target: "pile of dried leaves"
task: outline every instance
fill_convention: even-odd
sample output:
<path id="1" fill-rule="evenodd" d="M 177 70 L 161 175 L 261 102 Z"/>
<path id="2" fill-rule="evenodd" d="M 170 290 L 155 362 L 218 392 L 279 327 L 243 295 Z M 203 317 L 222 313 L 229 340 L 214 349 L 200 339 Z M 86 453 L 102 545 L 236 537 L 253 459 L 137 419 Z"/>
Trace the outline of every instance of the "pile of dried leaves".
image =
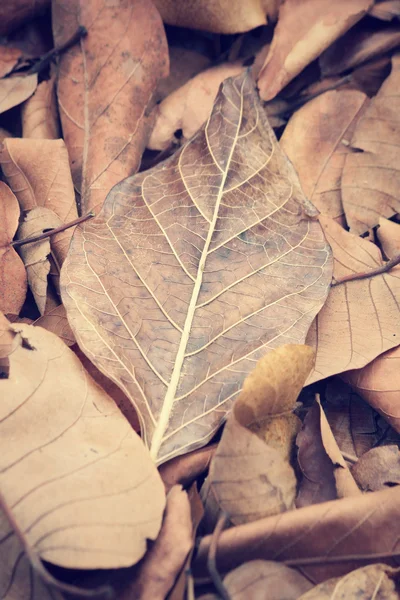
<path id="1" fill-rule="evenodd" d="M 400 597 L 400 239 L 400 2 L 395 0 L 111 0 L 11 0 L 0 5 L 0 168 L 0 597 L 7 600 L 93 599 L 194 600 L 396 599 Z"/>

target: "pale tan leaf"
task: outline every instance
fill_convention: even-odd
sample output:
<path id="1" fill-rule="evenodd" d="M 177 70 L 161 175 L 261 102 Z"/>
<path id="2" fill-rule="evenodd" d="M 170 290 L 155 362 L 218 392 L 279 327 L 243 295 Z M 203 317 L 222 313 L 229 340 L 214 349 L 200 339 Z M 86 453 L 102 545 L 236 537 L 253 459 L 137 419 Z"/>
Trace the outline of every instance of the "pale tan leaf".
<path id="1" fill-rule="evenodd" d="M 59 337 L 69 346 L 71 346 L 76 343 L 75 337 L 69 325 L 65 309 L 65 308 L 62 304 L 48 311 L 46 310 L 44 315 L 35 320 L 33 324 L 41 327 L 55 334 Z"/>
<path id="2" fill-rule="evenodd" d="M 337 0 L 333 2 L 329 0 L 286 0 L 280 7 L 277 25 L 275 29 L 271 47 L 259 76 L 258 83 L 261 97 L 265 100 L 270 100 L 324 50 L 336 39 L 342 35 L 356 23 L 366 12 L 373 2 L 372 0 Z"/>
<path id="3" fill-rule="evenodd" d="M 71 326 L 81 347 L 92 361 L 124 390 L 140 412 L 142 434 L 154 459 L 160 463 L 204 445 L 212 438 L 239 392 L 244 379 L 266 352 L 284 343 L 303 343 L 311 320 L 324 302 L 331 275 L 330 252 L 315 216 L 316 211 L 304 197 L 293 169 L 280 149 L 260 105 L 249 76 L 245 75 L 224 82 L 209 122 L 191 141 L 165 163 L 120 183 L 108 197 L 101 215 L 76 230 L 68 258 L 62 273 L 63 300 Z"/>
<path id="4" fill-rule="evenodd" d="M 376 491 L 391 486 L 400 484 L 400 455 L 398 446 L 394 445 L 388 445 L 380 447 L 373 448 L 366 453 L 351 467 L 351 471 L 356 481 L 363 491 Z"/>
<path id="5" fill-rule="evenodd" d="M 32 75 L 12 77 L 3 79 L 0 79 L 0 114 L 20 104 L 29 98 L 34 92 L 37 86 L 37 74 L 32 74 Z"/>
<path id="6" fill-rule="evenodd" d="M 154 119 L 154 127 L 148 143 L 150 149 L 162 150 L 167 148 L 173 143 L 179 143 L 174 133 L 178 130 L 182 130 L 183 142 L 191 138 L 209 118 L 220 86 L 226 78 L 240 74 L 244 69 L 241 62 L 225 63 L 201 72 L 167 97 L 161 103 L 153 109 Z"/>
<path id="7" fill-rule="evenodd" d="M 165 34 L 159 14 L 150 0 L 117 0 L 113 2 L 93 0 L 55 0 L 52 13 L 54 38 L 57 45 L 66 42 L 80 26 L 85 26 L 88 31 L 87 37 L 63 54 L 59 63 L 58 100 L 64 137 L 68 149 L 74 183 L 81 196 L 82 213 L 92 209 L 100 210 L 107 194 L 113 186 L 138 169 L 143 151 L 148 140 L 150 123 L 146 116 L 151 97 L 160 79 L 168 74 L 168 52 Z"/>
<path id="8" fill-rule="evenodd" d="M 45 312 L 47 295 L 47 278 L 50 272 L 50 263 L 48 258 L 51 251 L 49 238 L 43 240 L 24 245 L 20 247 L 20 252 L 25 265 L 29 284 L 39 311 L 42 316 Z M 51 210 L 42 206 L 38 206 L 27 213 L 24 222 L 20 225 L 17 235 L 18 239 L 25 239 L 42 234 L 47 229 L 53 229 L 60 226 L 62 223 L 58 216 Z"/>
<path id="9" fill-rule="evenodd" d="M 299 394 L 313 366 L 314 356 L 312 349 L 306 346 L 284 345 L 266 355 L 258 362 L 256 367 L 244 381 L 243 388 L 229 416 L 217 449 L 211 462 L 209 474 L 202 490 L 202 497 L 205 508 L 205 517 L 203 525 L 207 531 L 213 531 L 221 511 L 225 512 L 234 525 L 245 523 L 293 509 L 297 490 L 297 480 L 290 462 L 294 447 L 295 437 L 301 426 L 300 420 L 292 413 Z"/>
<path id="10" fill-rule="evenodd" d="M 397 345 L 400 339 L 400 312 L 397 300 L 400 294 L 400 267 L 396 267 L 387 273 L 363 280 L 351 281 L 332 288 L 324 306 L 312 325 L 308 334 L 306 343 L 316 349 L 316 362 L 314 371 L 309 378 L 308 383 L 351 369 L 363 367 L 381 353 Z M 321 216 L 320 220 L 334 256 L 334 279 L 351 274 L 369 271 L 383 264 L 380 250 L 372 243 L 346 231 L 331 219 Z"/>
<path id="11" fill-rule="evenodd" d="M 196 75 L 208 67 L 211 61 L 208 57 L 201 53 L 194 50 L 178 46 L 169 46 L 169 52 L 170 74 L 159 81 L 155 94 L 155 99 L 157 102 L 162 100 L 181 87 Z"/>
<path id="12" fill-rule="evenodd" d="M 297 459 L 304 478 L 300 482 L 298 495 L 296 499 L 296 506 L 300 507 L 349 496 L 355 496 L 361 493 L 342 455 L 328 422 L 323 409 L 318 398 L 309 410 L 303 423 L 303 427 L 297 438 L 298 454 Z"/>
<path id="13" fill-rule="evenodd" d="M 330 578 L 344 575 L 355 569 L 357 565 L 376 562 L 376 553 L 398 552 L 398 529 L 395 525 L 400 517 L 400 485 L 390 489 L 354 497 L 349 497 L 309 506 L 227 529 L 220 535 L 218 543 L 217 567 L 221 573 L 227 572 L 243 563 L 243 556 L 249 561 L 257 559 L 287 561 L 302 559 L 301 572 L 317 584 Z M 212 535 L 202 537 L 192 569 L 194 576 L 200 578 L 209 575 L 206 564 Z M 320 564 L 306 564 L 307 558 L 320 559 Z M 354 555 L 360 557 L 359 561 L 346 558 Z M 328 563 L 337 558 L 337 562 Z"/>
<path id="14" fill-rule="evenodd" d="M 15 193 L 23 211 L 29 211 L 36 207 L 43 207 L 54 212 L 64 224 L 78 217 L 73 186 L 69 165 L 67 148 L 62 140 L 30 139 L 15 138 L 5 140 L 0 155 L 0 162 L 3 171 L 11 188 Z M 73 233 L 73 229 L 68 229 L 53 236 L 51 240 L 51 246 L 55 253 L 58 263 L 62 264 L 66 256 Z"/>
<path id="15" fill-rule="evenodd" d="M 265 24 L 269 16 L 273 21 L 276 17 L 278 6 L 281 0 L 248 0 L 244 3 L 240 0 L 198 0 L 194 1 L 180 0 L 155 0 L 154 2 L 164 21 L 169 24 L 219 33 L 235 33 L 247 31 Z"/>
<path id="16" fill-rule="evenodd" d="M 0 35 L 5 35 L 22 24 L 24 21 L 28 21 L 38 13 L 46 9 L 50 5 L 50 0 L 14 0 L 0 3 Z"/>
<path id="17" fill-rule="evenodd" d="M 348 225 L 354 233 L 361 234 L 378 224 L 380 216 L 388 218 L 400 211 L 400 170 L 398 164 L 398 148 L 400 144 L 400 100 L 397 94 L 400 80 L 400 54 L 392 57 L 392 70 L 375 97 L 371 99 L 362 116 L 358 122 L 351 140 L 351 147 L 354 151 L 347 154 L 343 171 L 341 187 L 343 205 Z"/>
<path id="18" fill-rule="evenodd" d="M 1 466 L 0 483 L 5 502 L 17 525 L 23 532 L 28 542 L 41 558 L 68 568 L 110 568 L 125 567 L 136 563 L 146 551 L 146 539 L 155 539 L 160 528 L 164 502 L 163 484 L 142 442 L 110 398 L 94 383 L 75 356 L 58 337 L 41 328 L 20 324 L 10 324 L 8 328 L 18 341 L 18 348 L 9 356 L 10 366 L 9 378 L 0 380 L 1 398 Z M 18 444 L 14 443 L 15 431 L 19 431 Z"/>
<path id="19" fill-rule="evenodd" d="M 364 93 L 354 90 L 332 90 L 318 96 L 306 104 L 293 114 L 286 127 L 280 141 L 281 146 L 292 162 L 299 176 L 300 182 L 307 197 L 318 209 L 322 213 L 336 220 L 340 223 L 344 223 L 344 214 L 341 197 L 340 183 L 346 155 L 349 151 L 346 143 L 351 135 L 365 103 L 368 99 Z"/>
<path id="20" fill-rule="evenodd" d="M 27 275 L 22 261 L 15 249 L 10 246 L 18 226 L 19 220 L 20 212 L 17 200 L 8 186 L 4 183 L 0 181 L 0 311 L 6 313 L 13 313 L 18 314 L 25 300 L 27 289 Z"/>
<path id="21" fill-rule="evenodd" d="M 55 90 L 56 80 L 56 74 L 54 71 L 49 79 L 41 82 L 38 86 L 35 92 L 22 106 L 22 125 L 24 138 L 49 139 L 58 139 L 60 136 L 58 121 L 58 115 Z"/>
<path id="22" fill-rule="evenodd" d="M 387 258 L 390 259 L 400 254 L 400 224 L 391 221 L 387 219 L 381 217 L 379 220 L 379 227 L 377 230 L 377 236 L 383 251 Z"/>
<path id="23" fill-rule="evenodd" d="M 297 600 L 331 600 L 335 599 L 352 600 L 398 600 L 400 589 L 400 582 L 399 569 L 395 569 L 383 564 L 375 564 L 359 568 L 351 572 L 344 577 L 331 579 L 315 587 L 308 592 L 300 596 Z"/>

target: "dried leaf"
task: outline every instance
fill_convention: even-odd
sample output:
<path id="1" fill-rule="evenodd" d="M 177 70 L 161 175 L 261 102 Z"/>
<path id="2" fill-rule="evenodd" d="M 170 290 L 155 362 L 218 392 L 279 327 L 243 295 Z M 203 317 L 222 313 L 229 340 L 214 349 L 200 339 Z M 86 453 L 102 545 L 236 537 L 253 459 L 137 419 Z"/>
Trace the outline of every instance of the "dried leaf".
<path id="1" fill-rule="evenodd" d="M 44 10 L 48 7 L 50 0 L 13 0 L 10 2 L 2 2 L 0 6 L 0 35 L 5 35 L 22 24 L 25 21 L 32 19 L 37 14 Z"/>
<path id="2" fill-rule="evenodd" d="M 235 525 L 253 521 L 294 508 L 297 480 L 290 462 L 296 434 L 300 428 L 300 421 L 292 412 L 300 392 L 313 366 L 314 356 L 312 349 L 306 346 L 284 345 L 266 355 L 258 362 L 256 367 L 244 381 L 243 388 L 229 416 L 216 452 L 211 462 L 209 474 L 202 492 L 202 497 L 205 508 L 205 526 L 208 532 L 214 529 L 221 510 L 228 514 L 230 521 Z"/>
<path id="3" fill-rule="evenodd" d="M 313 589 L 299 597 L 298 600 L 332 600 L 335 598 L 349 600 L 395 600 L 399 599 L 400 585 L 399 569 L 393 569 L 383 564 L 370 565 L 354 570 L 344 577 L 331 579 L 313 588 Z"/>
<path id="4" fill-rule="evenodd" d="M 297 435 L 298 460 L 303 476 L 296 501 L 296 506 L 300 507 L 345 497 L 358 495 L 360 492 L 348 468 L 335 439 L 318 398 L 307 414 L 301 432 Z"/>
<path id="5" fill-rule="evenodd" d="M 240 390 L 243 380 L 260 357 L 283 342 L 303 343 L 310 322 L 324 301 L 331 273 L 330 252 L 315 216 L 315 210 L 303 196 L 293 169 L 281 151 L 266 120 L 249 77 L 244 75 L 224 83 L 208 125 L 167 162 L 122 182 L 109 195 L 100 216 L 76 230 L 68 258 L 62 271 L 63 299 L 71 326 L 81 347 L 92 361 L 125 391 L 140 412 L 142 434 L 155 460 L 159 463 L 202 446 L 212 438 Z"/>
<path id="6" fill-rule="evenodd" d="M 379 218 L 379 227 L 377 230 L 377 236 L 383 251 L 388 259 L 394 258 L 396 256 L 400 254 L 400 224 L 396 223 L 384 218 Z"/>
<path id="7" fill-rule="evenodd" d="M 186 488 L 201 475 L 208 470 L 211 460 L 217 448 L 218 444 L 211 444 L 203 448 L 199 449 L 182 456 L 177 457 L 161 465 L 159 469 L 159 473 L 168 492 L 175 484 L 180 484 Z"/>
<path id="8" fill-rule="evenodd" d="M 37 74 L 32 75 L 11 77 L 10 78 L 0 79 L 0 114 L 20 104 L 29 98 L 34 92 L 37 86 Z"/>
<path id="9" fill-rule="evenodd" d="M 164 519 L 160 532 L 153 546 L 147 553 L 140 567 L 138 575 L 125 598 L 135 598 L 135 600 L 164 600 L 167 596 L 173 585 L 177 576 L 180 571 L 193 544 L 191 510 L 188 494 L 179 486 L 174 486 L 168 494 Z"/>
<path id="10" fill-rule="evenodd" d="M 258 82 L 261 99 L 270 100 L 324 50 L 335 40 L 342 35 L 356 23 L 365 13 L 372 4 L 372 0 L 337 0 L 333 3 L 329 0 L 287 0 L 280 5 L 278 21 L 275 29 L 270 51 L 267 56 L 264 66 L 259 76 Z"/>
<path id="11" fill-rule="evenodd" d="M 400 171 L 397 160 L 398 156 L 397 148 L 400 144 L 400 124 L 399 109 L 400 101 L 397 97 L 400 77 L 400 54 L 392 57 L 392 72 L 383 84 L 376 97 L 371 99 L 356 127 L 351 142 L 351 147 L 354 151 L 347 154 L 343 171 L 341 188 L 343 205 L 349 227 L 354 233 L 361 234 L 378 224 L 380 217 L 390 217 L 400 211 Z"/>
<path id="12" fill-rule="evenodd" d="M 399 343 L 400 337 L 399 305 L 396 299 L 400 293 L 400 267 L 396 267 L 389 272 L 372 278 L 344 283 L 331 289 L 325 305 L 313 323 L 308 334 L 306 343 L 316 349 L 316 362 L 314 371 L 309 379 L 308 383 L 322 379 L 334 374 L 356 368 L 361 368 L 383 352 Z M 371 270 L 383 264 L 380 251 L 374 244 L 346 231 L 331 219 L 321 216 L 320 220 L 334 256 L 334 278 Z"/>
<path id="13" fill-rule="evenodd" d="M 20 251 L 26 269 L 29 285 L 32 291 L 38 309 L 41 315 L 45 313 L 47 294 L 47 278 L 50 272 L 50 263 L 48 258 L 51 251 L 49 238 L 43 240 L 21 246 Z M 27 213 L 25 220 L 19 227 L 17 236 L 20 240 L 36 236 L 42 234 L 44 230 L 59 227 L 62 223 L 57 215 L 49 209 L 40 206 L 33 209 Z"/>
<path id="14" fill-rule="evenodd" d="M 169 53 L 170 72 L 168 77 L 161 79 L 158 84 L 155 94 L 155 98 L 157 102 L 161 101 L 186 83 L 196 75 L 208 67 L 210 63 L 210 59 L 203 54 L 194 50 L 183 47 L 169 46 Z"/>
<path id="15" fill-rule="evenodd" d="M 357 567 L 357 561 L 344 558 L 350 556 L 359 556 L 363 564 L 376 562 L 375 553 L 397 552 L 398 542 L 398 529 L 395 525 L 400 517 L 400 487 L 395 487 L 388 490 L 341 499 L 305 507 L 228 529 L 222 532 L 218 543 L 217 566 L 221 574 L 242 564 L 244 555 L 248 561 L 259 559 L 284 561 L 302 558 L 301 572 L 316 584 L 332 577 L 343 576 Z M 193 573 L 195 577 L 207 576 L 207 558 L 212 535 L 208 535 L 201 540 L 193 566 Z M 305 564 L 307 558 L 321 558 L 321 565 Z M 336 558 L 341 559 L 336 563 L 328 563 Z"/>
<path id="16" fill-rule="evenodd" d="M 352 370 L 344 374 L 344 378 L 371 406 L 376 409 L 396 431 L 400 432 L 400 407 L 399 403 L 400 385 L 400 348 L 399 346 L 379 356 L 373 361 L 362 369 L 356 370 Z M 397 332 L 397 339 L 397 343 L 399 340 L 399 334 Z"/>
<path id="17" fill-rule="evenodd" d="M 247 0 L 245 4 L 240 0 L 202 0 L 194 2 L 188 2 L 184 0 L 155 0 L 154 2 L 160 13 L 164 22 L 181 27 L 187 27 L 191 29 L 197 29 L 219 33 L 235 33 L 247 31 L 266 24 L 268 16 L 272 20 L 276 19 L 277 10 L 280 0 Z"/>
<path id="18" fill-rule="evenodd" d="M 388 445 L 380 447 L 373 448 L 366 453 L 352 466 L 351 471 L 356 481 L 363 491 L 376 491 L 391 486 L 400 484 L 400 455 L 398 446 L 394 445 Z"/>
<path id="19" fill-rule="evenodd" d="M 50 79 L 41 82 L 38 86 L 35 92 L 22 106 L 22 125 L 24 138 L 49 139 L 58 139 L 60 136 L 58 121 L 58 115 L 55 90 L 56 76 L 54 71 Z"/>
<path id="20" fill-rule="evenodd" d="M 15 47 L 9 46 L 0 45 L 0 78 L 2 78 L 10 72 L 17 63 L 20 58 L 21 58 L 22 54 L 21 50 Z"/>
<path id="21" fill-rule="evenodd" d="M 113 402 L 91 379 L 75 356 L 59 338 L 41 328 L 20 324 L 8 324 L 3 317 L 2 331 L 12 331 L 19 345 L 9 357 L 10 373 L 8 378 L 0 380 L 2 402 L 1 437 L 1 489 L 6 505 L 18 527 L 41 558 L 65 567 L 82 569 L 125 567 L 136 563 L 146 551 L 146 538 L 154 539 L 159 531 L 164 503 L 163 485 L 145 447 Z M 14 443 L 16 430 L 19 434 L 18 444 Z"/>
<path id="22" fill-rule="evenodd" d="M 57 306 L 51 310 L 45 312 L 45 314 L 34 321 L 34 326 L 39 326 L 53 333 L 62 339 L 68 346 L 72 346 L 76 341 L 68 322 L 64 306 L 62 305 Z M 108 391 L 106 392 L 110 395 Z"/>
<path id="23" fill-rule="evenodd" d="M 400 16 L 400 0 L 382 0 L 375 3 L 371 8 L 369 12 L 370 15 L 383 20 L 390 21 Z"/>
<path id="24" fill-rule="evenodd" d="M 0 156 L 1 166 L 11 188 L 16 195 L 22 210 L 29 211 L 36 207 L 42 207 L 53 212 L 58 216 L 63 224 L 78 218 L 74 192 L 69 165 L 67 148 L 62 140 L 26 139 L 14 138 L 5 140 Z M 60 266 L 63 262 L 66 256 L 73 233 L 73 229 L 68 229 L 51 237 L 51 247 Z"/>
<path id="25" fill-rule="evenodd" d="M 361 92 L 353 90 L 333 90 L 324 93 L 310 101 L 293 114 L 287 125 L 280 141 L 282 147 L 295 167 L 305 194 L 321 213 L 335 219 L 340 223 L 344 223 L 344 215 L 341 196 L 340 183 L 346 155 L 350 151 L 344 142 L 351 136 L 364 105 L 368 101 L 366 95 Z"/>
<path id="26" fill-rule="evenodd" d="M 246 562 L 226 575 L 224 579 L 224 584 L 232 600 L 297 600 L 301 594 L 303 594 L 312 588 L 312 584 L 303 576 L 297 571 L 277 562 L 258 560 Z"/>
<path id="27" fill-rule="evenodd" d="M 168 148 L 172 143 L 179 144 L 179 140 L 175 135 L 175 131 L 182 130 L 183 143 L 191 138 L 209 118 L 220 86 L 226 78 L 240 74 L 244 69 L 241 62 L 225 63 L 203 71 L 174 92 L 153 109 L 154 119 L 154 126 L 148 144 L 149 149 L 162 150 Z"/>
<path id="28" fill-rule="evenodd" d="M 0 310 L 5 313 L 19 313 L 25 300 L 27 289 L 27 277 L 25 268 L 21 259 L 13 247 L 10 246 L 18 226 L 20 212 L 17 200 L 6 183 L 0 182 Z"/>
<path id="29" fill-rule="evenodd" d="M 168 56 L 164 30 L 158 13 L 150 0 L 118 0 L 110 3 L 103 0 L 56 0 L 53 4 L 53 30 L 56 43 L 61 44 L 67 41 L 80 25 L 87 28 L 89 35 L 62 56 L 59 64 L 58 97 L 63 133 L 69 153 L 74 184 L 81 195 L 82 213 L 94 208 L 98 212 L 111 188 L 124 178 L 137 171 L 149 134 L 149 122 L 145 115 L 149 102 L 159 80 L 168 74 Z"/>

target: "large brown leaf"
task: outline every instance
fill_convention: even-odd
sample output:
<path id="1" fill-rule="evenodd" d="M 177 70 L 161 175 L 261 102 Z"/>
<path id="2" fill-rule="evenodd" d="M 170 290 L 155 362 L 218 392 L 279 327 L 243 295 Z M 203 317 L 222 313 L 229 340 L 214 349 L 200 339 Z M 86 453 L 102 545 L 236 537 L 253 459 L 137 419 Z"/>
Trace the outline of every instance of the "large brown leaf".
<path id="1" fill-rule="evenodd" d="M 54 0 L 53 5 L 53 27 L 55 42 L 59 44 L 65 43 L 80 25 L 87 28 L 88 36 L 62 56 L 59 67 L 58 94 L 60 113 L 65 141 L 68 148 L 74 183 L 81 196 L 82 212 L 95 208 L 100 209 L 109 190 L 117 183 L 137 170 L 149 135 L 149 123 L 145 115 L 148 104 L 160 78 L 168 75 L 168 57 L 165 35 L 160 16 L 150 0 L 119 0 L 110 3 L 103 0 Z"/>
<path id="2" fill-rule="evenodd" d="M 287 342 L 303 343 L 311 320 L 324 302 L 331 275 L 330 252 L 318 223 L 313 217 L 316 211 L 304 197 L 293 169 L 280 149 L 260 105 L 250 78 L 245 74 L 224 83 L 209 121 L 197 135 L 167 162 L 123 182 L 110 193 L 100 216 L 76 231 L 62 276 L 64 302 L 72 328 L 82 349 L 96 365 L 126 391 L 140 412 L 143 435 L 154 459 L 161 462 L 204 445 L 213 436 L 238 393 L 245 377 L 268 350 Z"/>
<path id="3" fill-rule="evenodd" d="M 0 432 L 0 482 L 3 505 L 25 537 L 28 543 L 41 558 L 65 567 L 80 568 L 112 568 L 132 565 L 142 557 L 146 550 L 146 539 L 155 539 L 160 528 L 164 503 L 163 484 L 142 442 L 114 403 L 86 372 L 77 358 L 58 337 L 41 328 L 17 323 L 10 325 L 2 315 L 0 330 L 12 336 L 11 350 L 6 359 L 9 363 L 9 373 L 0 378 L 1 409 Z"/>

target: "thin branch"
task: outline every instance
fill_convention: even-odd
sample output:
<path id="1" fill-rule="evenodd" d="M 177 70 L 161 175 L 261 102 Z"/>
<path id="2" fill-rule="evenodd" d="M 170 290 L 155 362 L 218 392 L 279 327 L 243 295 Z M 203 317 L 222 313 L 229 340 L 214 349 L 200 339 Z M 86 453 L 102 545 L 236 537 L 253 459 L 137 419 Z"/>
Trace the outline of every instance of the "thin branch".
<path id="1" fill-rule="evenodd" d="M 59 227 L 55 228 L 43 233 L 36 236 L 29 238 L 14 241 L 10 245 L 14 247 L 19 247 L 26 244 L 32 243 L 46 239 L 54 235 L 66 230 L 90 219 L 94 217 L 95 213 L 92 211 L 86 215 L 82 217 L 76 219 Z"/>
<path id="2" fill-rule="evenodd" d="M 288 566 L 300 566 L 324 564 L 331 564 L 347 562 L 372 561 L 398 557 L 400 556 L 400 551 L 396 552 L 387 552 L 371 554 L 357 554 L 338 556 L 315 557 L 292 559 L 287 559 L 282 562 Z"/>
<path id="3" fill-rule="evenodd" d="M 381 266 L 371 270 L 372 271 L 357 273 L 353 274 L 342 277 L 343 278 L 336 279 L 332 282 L 331 287 L 335 287 L 344 283 L 357 280 L 361 280 L 369 278 L 385 273 L 389 271 L 400 263 L 400 254 L 394 257 Z"/>
<path id="4" fill-rule="evenodd" d="M 229 594 L 224 585 L 221 577 L 218 571 L 216 563 L 216 555 L 219 538 L 228 519 L 228 514 L 223 511 L 219 518 L 213 533 L 210 544 L 207 562 L 207 567 L 214 585 L 222 600 L 230 600 Z"/>

